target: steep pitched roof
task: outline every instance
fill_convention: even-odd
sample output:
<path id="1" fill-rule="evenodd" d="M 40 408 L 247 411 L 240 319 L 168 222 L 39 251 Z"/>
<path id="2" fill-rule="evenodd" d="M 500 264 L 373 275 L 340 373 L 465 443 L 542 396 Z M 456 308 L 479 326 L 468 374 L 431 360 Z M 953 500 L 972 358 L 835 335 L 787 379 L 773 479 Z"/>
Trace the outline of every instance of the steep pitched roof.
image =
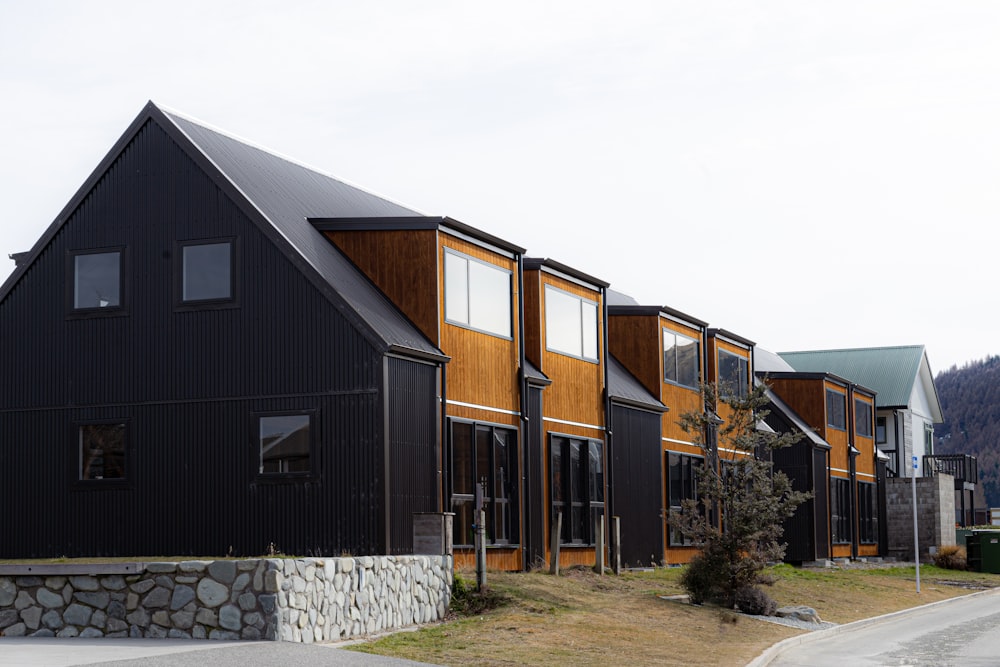
<path id="1" fill-rule="evenodd" d="M 905 408 L 909 406 L 914 386 L 917 381 L 923 382 L 929 398 L 935 421 L 943 421 L 943 415 L 923 345 L 809 351 L 779 352 L 779 356 L 797 371 L 833 373 L 848 380 L 868 387 L 877 392 L 876 403 L 878 408 Z"/>
<path id="2" fill-rule="evenodd" d="M 307 221 L 310 217 L 412 216 L 421 214 L 282 157 L 251 145 L 149 102 L 97 168 L 35 245 L 26 261 L 19 265 L 0 289 L 0 301 L 4 298 L 73 212 L 96 182 L 141 128 L 149 121 L 155 122 L 185 151 L 342 313 L 376 344 L 384 349 L 442 359 L 446 358 L 405 316 L 318 231 Z"/>

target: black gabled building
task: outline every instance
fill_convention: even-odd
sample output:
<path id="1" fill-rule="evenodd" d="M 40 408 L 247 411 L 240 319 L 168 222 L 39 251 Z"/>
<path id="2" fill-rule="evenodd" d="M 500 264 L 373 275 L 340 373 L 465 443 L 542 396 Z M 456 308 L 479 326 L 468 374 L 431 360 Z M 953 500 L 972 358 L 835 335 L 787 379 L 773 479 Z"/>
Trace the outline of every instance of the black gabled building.
<path id="1" fill-rule="evenodd" d="M 272 548 L 300 555 L 403 553 L 410 551 L 412 512 L 441 510 L 440 376 L 447 359 L 307 219 L 315 217 L 411 216 L 415 212 L 240 141 L 149 103 L 0 289 L 0 508 L 0 558 L 69 556 L 258 555 Z"/>

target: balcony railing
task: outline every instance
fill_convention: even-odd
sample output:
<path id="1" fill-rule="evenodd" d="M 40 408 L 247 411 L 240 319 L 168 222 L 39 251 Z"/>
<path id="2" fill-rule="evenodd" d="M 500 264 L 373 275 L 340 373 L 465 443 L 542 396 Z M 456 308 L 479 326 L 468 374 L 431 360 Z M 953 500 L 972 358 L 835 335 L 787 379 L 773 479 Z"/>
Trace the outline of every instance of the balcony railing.
<path id="1" fill-rule="evenodd" d="M 963 488 L 964 483 L 978 484 L 978 470 L 976 457 L 962 454 L 954 454 L 952 455 L 924 455 L 923 460 L 924 476 L 934 476 L 940 473 L 952 475 L 955 479 L 956 488 Z"/>

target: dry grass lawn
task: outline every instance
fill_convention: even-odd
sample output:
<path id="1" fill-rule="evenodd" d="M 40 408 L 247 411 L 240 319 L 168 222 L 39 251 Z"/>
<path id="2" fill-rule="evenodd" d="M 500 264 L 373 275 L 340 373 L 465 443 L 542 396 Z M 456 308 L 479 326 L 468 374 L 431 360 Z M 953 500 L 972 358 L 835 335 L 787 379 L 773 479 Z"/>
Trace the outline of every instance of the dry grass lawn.
<path id="1" fill-rule="evenodd" d="M 413 632 L 400 633 L 352 647 L 357 650 L 444 665 L 603 665 L 628 663 L 632 665 L 744 665 L 769 646 L 800 631 L 717 608 L 695 606 L 664 600 L 660 596 L 681 593 L 678 568 L 600 577 L 580 567 L 554 577 L 546 573 L 489 573 L 490 588 L 511 598 L 507 605 L 475 616 L 460 617 Z M 916 594 L 913 566 L 863 569 L 809 570 L 780 566 L 771 570 L 778 579 L 769 592 L 780 605 L 804 604 L 815 608 L 824 621 L 844 623 L 973 592 L 974 588 L 1000 586 L 1000 576 L 944 570 L 926 566 L 921 567 L 922 593 Z M 461 573 L 465 580 L 475 582 L 473 573 Z"/>

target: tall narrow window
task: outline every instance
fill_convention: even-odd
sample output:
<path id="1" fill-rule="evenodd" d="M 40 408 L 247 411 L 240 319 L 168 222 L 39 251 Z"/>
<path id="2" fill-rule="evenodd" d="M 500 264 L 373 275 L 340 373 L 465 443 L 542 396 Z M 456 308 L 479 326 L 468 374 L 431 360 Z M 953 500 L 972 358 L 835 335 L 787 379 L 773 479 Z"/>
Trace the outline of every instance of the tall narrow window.
<path id="1" fill-rule="evenodd" d="M 877 543 L 878 533 L 877 490 L 875 483 L 858 482 L 859 524 L 859 541 L 863 544 Z"/>
<path id="2" fill-rule="evenodd" d="M 862 437 L 871 438 L 873 426 L 872 412 L 872 405 L 866 401 L 855 399 L 855 406 L 856 434 Z"/>
<path id="3" fill-rule="evenodd" d="M 79 480 L 120 480 L 126 478 L 126 444 L 125 437 L 126 425 L 122 423 L 82 424 L 78 431 L 79 453 Z"/>
<path id="4" fill-rule="evenodd" d="M 830 389 L 826 389 L 827 425 L 838 430 L 846 430 L 846 394 Z"/>
<path id="5" fill-rule="evenodd" d="M 78 310 L 99 309 L 113 309 L 121 307 L 122 255 L 120 250 L 102 252 L 84 252 L 73 255 L 73 308 Z"/>
<path id="6" fill-rule="evenodd" d="M 668 329 L 663 328 L 664 361 L 664 381 L 673 383 L 692 388 L 697 388 L 700 377 L 700 346 L 698 341 Z"/>
<path id="7" fill-rule="evenodd" d="M 830 500 L 831 522 L 832 540 L 834 544 L 851 542 L 851 513 L 850 480 L 841 478 L 831 478 L 830 483 L 831 496 Z"/>
<path id="8" fill-rule="evenodd" d="M 552 351 L 592 361 L 598 361 L 599 336 L 598 331 L 598 304 L 594 302 L 547 285 L 545 289 L 545 313 L 546 347 Z"/>
<path id="9" fill-rule="evenodd" d="M 702 463 L 701 458 L 673 453 L 669 453 L 667 457 L 668 501 L 672 512 L 679 513 L 683 511 L 683 501 L 688 500 L 697 500 L 697 472 Z M 669 530 L 669 545 L 674 546 L 684 546 L 692 544 L 690 539 L 672 527 Z"/>
<path id="10" fill-rule="evenodd" d="M 230 300 L 233 296 L 232 277 L 232 241 L 205 243 L 187 243 L 181 246 L 181 300 L 186 303 Z"/>
<path id="11" fill-rule="evenodd" d="M 887 444 L 887 420 L 885 416 L 878 416 L 876 419 L 875 435 L 877 444 Z"/>
<path id="12" fill-rule="evenodd" d="M 486 517 L 486 531 L 488 543 L 496 545 L 515 544 L 519 541 L 518 504 L 518 475 L 516 435 L 513 430 L 489 425 L 463 422 L 451 422 L 451 506 L 454 513 L 454 538 L 457 545 L 471 545 L 474 541 L 473 529 L 476 498 L 481 498 Z"/>
<path id="13" fill-rule="evenodd" d="M 312 472 L 311 461 L 312 451 L 311 418 L 310 414 L 263 415 L 258 418 L 259 472 L 264 475 L 301 474 Z"/>
<path id="14" fill-rule="evenodd" d="M 511 272 L 491 264 L 446 249 L 445 254 L 445 321 L 483 332 L 511 338 L 512 325 Z"/>
<path id="15" fill-rule="evenodd" d="M 736 354 L 720 349 L 718 354 L 719 370 L 718 375 L 720 394 L 725 397 L 733 397 L 746 398 L 749 388 L 749 364 L 747 359 Z"/>
<path id="16" fill-rule="evenodd" d="M 557 513 L 562 513 L 562 544 L 593 545 L 595 538 L 594 527 L 597 520 L 604 512 L 603 444 L 599 441 L 553 436 L 550 445 L 550 487 L 553 521 Z"/>

